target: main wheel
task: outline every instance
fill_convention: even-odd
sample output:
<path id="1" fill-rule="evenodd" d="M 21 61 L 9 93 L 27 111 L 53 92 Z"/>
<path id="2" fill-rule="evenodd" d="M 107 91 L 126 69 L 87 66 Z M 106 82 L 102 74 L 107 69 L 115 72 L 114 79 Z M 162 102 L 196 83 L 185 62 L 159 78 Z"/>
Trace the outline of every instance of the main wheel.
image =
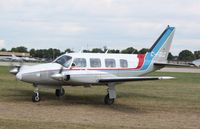
<path id="1" fill-rule="evenodd" d="M 109 94 L 107 94 L 104 99 L 104 103 L 107 105 L 110 105 L 114 103 L 114 98 L 112 99 L 109 98 Z"/>
<path id="2" fill-rule="evenodd" d="M 32 96 L 32 101 L 35 102 L 39 102 L 41 100 L 40 97 L 39 93 L 34 93 Z"/>
<path id="3" fill-rule="evenodd" d="M 56 89 L 55 94 L 58 98 L 59 97 L 64 96 L 65 92 L 64 88 L 60 88 L 62 89 Z"/>

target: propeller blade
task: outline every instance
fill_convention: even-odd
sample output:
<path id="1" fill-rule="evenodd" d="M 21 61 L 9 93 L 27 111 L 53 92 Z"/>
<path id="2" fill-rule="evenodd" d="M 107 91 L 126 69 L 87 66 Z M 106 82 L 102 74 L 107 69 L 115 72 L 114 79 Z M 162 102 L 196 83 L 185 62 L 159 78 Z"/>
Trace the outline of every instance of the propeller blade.
<path id="1" fill-rule="evenodd" d="M 60 75 L 63 71 L 63 66 L 62 66 L 59 72 Z"/>
<path id="2" fill-rule="evenodd" d="M 13 61 L 12 63 L 11 61 L 10 68 L 9 72 L 12 74 L 16 75 L 19 71 L 22 65 L 20 62 L 20 64 L 16 64 L 15 62 L 15 65 Z"/>
<path id="3" fill-rule="evenodd" d="M 53 74 L 51 77 L 56 80 L 61 81 L 68 81 L 70 79 L 70 75 L 64 75 L 62 74 L 64 67 L 63 69 L 63 65 L 59 71 L 59 73 Z"/>

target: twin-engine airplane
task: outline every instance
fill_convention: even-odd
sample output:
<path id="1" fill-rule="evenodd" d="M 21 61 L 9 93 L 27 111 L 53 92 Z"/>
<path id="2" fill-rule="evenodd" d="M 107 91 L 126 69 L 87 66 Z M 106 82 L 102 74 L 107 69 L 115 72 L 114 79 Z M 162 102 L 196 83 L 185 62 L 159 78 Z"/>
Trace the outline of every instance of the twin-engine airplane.
<path id="1" fill-rule="evenodd" d="M 198 60 L 194 60 L 192 63 L 192 66 L 194 63 L 195 66 L 200 68 L 200 59 L 196 59 Z"/>
<path id="2" fill-rule="evenodd" d="M 10 61 L 23 62 L 24 61 L 29 62 L 29 61 L 33 62 L 37 61 L 37 59 L 28 57 L 21 57 L 15 56 L 13 53 L 12 55 L 4 58 L 1 58 L 0 60 L 5 61 Z"/>
<path id="3" fill-rule="evenodd" d="M 55 86 L 56 91 L 55 92 L 56 96 L 63 96 L 65 92 L 62 86 L 83 86 L 102 85 L 106 85 L 108 88 L 108 93 L 104 99 L 105 104 L 113 104 L 116 97 L 115 85 L 122 82 L 131 81 L 161 80 L 166 79 L 173 79 L 173 77 L 157 77 L 143 76 L 162 68 L 167 65 L 172 65 L 167 63 L 167 58 L 174 34 L 176 28 L 168 26 L 156 41 L 146 54 L 127 54 L 89 53 L 67 53 L 62 55 L 50 63 L 34 65 L 35 66 L 26 66 L 18 67 L 14 70 L 16 75 L 17 79 L 28 83 L 32 83 L 35 89 L 32 99 L 33 102 L 40 102 L 39 86 L 43 85 L 46 86 Z"/>

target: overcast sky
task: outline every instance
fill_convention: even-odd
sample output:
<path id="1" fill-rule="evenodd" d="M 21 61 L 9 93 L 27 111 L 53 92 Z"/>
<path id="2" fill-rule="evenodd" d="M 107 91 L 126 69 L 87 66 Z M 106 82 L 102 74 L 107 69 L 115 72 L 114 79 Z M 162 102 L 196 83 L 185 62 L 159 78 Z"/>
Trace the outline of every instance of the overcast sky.
<path id="1" fill-rule="evenodd" d="M 132 46 L 138 49 L 144 48 L 149 48 L 167 26 L 168 24 L 176 27 L 175 36 L 171 50 L 174 55 L 184 49 L 195 50 L 200 50 L 200 0 L 0 0 L 0 48 L 4 47 L 8 49 L 19 46 L 25 46 L 29 48 L 49 48 L 51 47 L 63 50 L 70 48 L 77 51 L 82 48 L 87 49 L 106 46 L 109 48 L 122 49 Z"/>

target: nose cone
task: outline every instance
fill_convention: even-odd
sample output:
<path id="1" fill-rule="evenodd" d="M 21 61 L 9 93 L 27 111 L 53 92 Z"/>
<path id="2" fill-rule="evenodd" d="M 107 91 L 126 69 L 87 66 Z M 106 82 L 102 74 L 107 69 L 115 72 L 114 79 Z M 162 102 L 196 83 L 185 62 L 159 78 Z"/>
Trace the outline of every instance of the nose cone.
<path id="1" fill-rule="evenodd" d="M 22 80 L 22 76 L 21 72 L 19 72 L 16 74 L 16 78 L 19 80 Z"/>

